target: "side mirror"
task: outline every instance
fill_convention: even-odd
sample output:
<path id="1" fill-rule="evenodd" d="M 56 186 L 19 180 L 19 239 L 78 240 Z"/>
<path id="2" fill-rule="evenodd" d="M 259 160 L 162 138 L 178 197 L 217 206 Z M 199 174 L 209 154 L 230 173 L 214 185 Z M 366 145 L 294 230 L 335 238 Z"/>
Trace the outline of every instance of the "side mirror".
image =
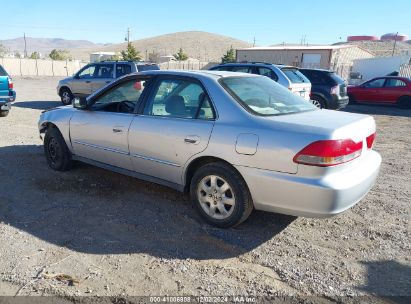
<path id="1" fill-rule="evenodd" d="M 73 107 L 79 109 L 83 109 L 83 110 L 87 108 L 87 101 L 86 97 L 76 97 L 73 101 Z"/>

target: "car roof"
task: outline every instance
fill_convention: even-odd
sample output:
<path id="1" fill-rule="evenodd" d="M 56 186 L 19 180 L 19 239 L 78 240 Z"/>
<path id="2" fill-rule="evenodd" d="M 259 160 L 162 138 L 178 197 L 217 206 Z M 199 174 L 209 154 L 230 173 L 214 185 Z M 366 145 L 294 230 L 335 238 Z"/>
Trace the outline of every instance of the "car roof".
<path id="1" fill-rule="evenodd" d="M 298 69 L 298 67 L 288 65 L 278 64 L 269 63 L 263 62 L 236 62 L 234 63 L 225 63 L 216 65 L 215 67 L 222 66 L 274 66 L 280 69 L 283 68 L 293 68 Z"/>
<path id="2" fill-rule="evenodd" d="M 197 70 L 188 71 L 184 70 L 151 70 L 149 71 L 145 71 L 136 73 L 128 74 L 131 75 L 168 75 L 183 76 L 201 78 L 207 78 L 216 79 L 228 77 L 261 77 L 263 76 L 246 73 L 233 72 L 223 71 Z"/>

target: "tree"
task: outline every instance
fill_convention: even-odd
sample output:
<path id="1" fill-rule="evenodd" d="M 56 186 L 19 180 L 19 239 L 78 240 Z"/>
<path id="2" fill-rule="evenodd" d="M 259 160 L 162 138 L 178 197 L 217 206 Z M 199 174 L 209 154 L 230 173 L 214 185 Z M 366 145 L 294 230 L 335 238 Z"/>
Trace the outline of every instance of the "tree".
<path id="1" fill-rule="evenodd" d="M 22 58 L 22 56 L 20 52 L 19 51 L 15 51 L 14 53 L 14 57 L 17 58 Z"/>
<path id="2" fill-rule="evenodd" d="M 185 53 L 184 52 L 182 48 L 180 48 L 178 52 L 178 53 L 173 55 L 176 60 L 180 61 L 184 61 L 188 59 L 188 55 Z"/>
<path id="3" fill-rule="evenodd" d="M 123 60 L 132 61 L 139 61 L 143 58 L 142 57 L 138 50 L 137 51 L 130 41 L 128 42 L 126 50 L 122 50 L 121 53 Z"/>
<path id="4" fill-rule="evenodd" d="M 157 52 L 152 51 L 154 52 L 150 53 L 149 54 L 149 61 L 154 63 L 158 63 L 160 59 L 160 54 Z"/>
<path id="5" fill-rule="evenodd" d="M 39 53 L 35 51 L 35 52 L 32 53 L 29 58 L 32 59 L 40 59 L 40 54 Z"/>
<path id="6" fill-rule="evenodd" d="M 66 50 L 61 50 L 53 49 L 49 55 L 49 57 L 53 60 L 63 60 L 70 59 L 69 52 Z"/>
<path id="7" fill-rule="evenodd" d="M 235 52 L 233 48 L 231 47 L 221 59 L 222 63 L 229 63 L 234 62 L 236 61 Z"/>
<path id="8" fill-rule="evenodd" d="M 112 61 L 117 61 L 122 60 L 122 56 L 120 54 L 116 53 L 117 54 L 113 55 L 108 59 Z"/>

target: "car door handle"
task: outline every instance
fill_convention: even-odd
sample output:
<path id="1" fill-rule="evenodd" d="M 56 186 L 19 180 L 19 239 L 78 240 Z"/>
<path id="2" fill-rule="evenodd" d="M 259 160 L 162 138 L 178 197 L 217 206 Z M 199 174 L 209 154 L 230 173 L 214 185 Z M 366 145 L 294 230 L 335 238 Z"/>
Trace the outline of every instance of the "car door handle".
<path id="1" fill-rule="evenodd" d="M 117 128 L 113 128 L 113 132 L 116 133 L 122 133 L 125 132 L 121 129 Z"/>
<path id="2" fill-rule="evenodd" d="M 198 144 L 200 141 L 200 137 L 198 136 L 188 136 L 184 139 L 185 143 L 194 144 Z"/>

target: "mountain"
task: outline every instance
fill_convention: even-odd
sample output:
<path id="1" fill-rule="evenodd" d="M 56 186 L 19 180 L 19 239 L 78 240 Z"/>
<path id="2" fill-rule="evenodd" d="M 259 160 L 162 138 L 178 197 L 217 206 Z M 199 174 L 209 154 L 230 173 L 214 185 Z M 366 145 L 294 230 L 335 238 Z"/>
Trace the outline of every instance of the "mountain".
<path id="1" fill-rule="evenodd" d="M 190 57 L 198 59 L 202 61 L 220 61 L 222 57 L 230 47 L 236 48 L 251 47 L 252 44 L 230 37 L 206 32 L 196 31 L 190 31 L 186 32 L 179 32 L 138 40 L 132 41 L 132 43 L 145 59 L 146 54 L 154 52 L 164 55 L 171 55 L 177 53 L 180 47 Z M 88 60 L 91 52 L 108 52 L 113 51 L 118 52 L 126 48 L 127 43 L 114 44 L 92 48 L 76 49 L 71 52 L 73 57 Z"/>
<path id="2" fill-rule="evenodd" d="M 39 52 L 44 55 L 46 55 L 54 49 L 62 49 L 70 51 L 74 49 L 85 48 L 95 48 L 107 46 L 102 44 L 96 44 L 86 40 L 69 40 L 58 38 L 38 38 L 26 37 L 27 52 L 29 56 L 34 51 Z M 0 44 L 4 45 L 8 50 L 12 52 L 17 51 L 23 54 L 24 50 L 24 38 L 22 37 L 6 40 L 0 40 Z"/>

